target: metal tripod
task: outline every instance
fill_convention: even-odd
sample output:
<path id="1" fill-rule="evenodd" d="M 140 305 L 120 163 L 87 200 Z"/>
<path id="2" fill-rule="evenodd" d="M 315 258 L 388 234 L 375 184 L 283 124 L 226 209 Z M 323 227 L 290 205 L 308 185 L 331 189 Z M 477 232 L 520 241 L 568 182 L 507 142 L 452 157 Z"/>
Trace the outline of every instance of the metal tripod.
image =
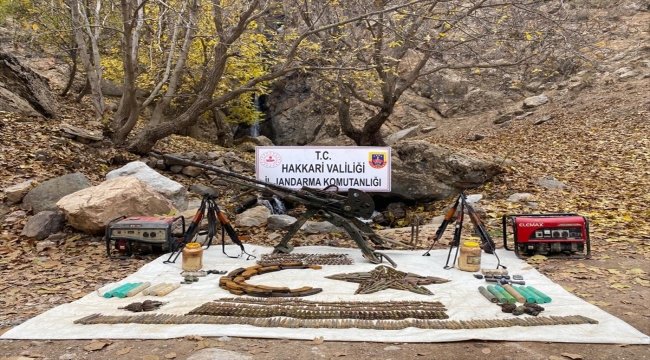
<path id="1" fill-rule="evenodd" d="M 461 192 L 450 210 L 446 213 L 443 221 L 438 229 L 437 229 L 433 243 L 423 256 L 430 256 L 430 252 L 435 244 L 440 240 L 447 227 L 453 220 L 456 210 L 460 206 L 460 212 L 457 217 L 454 232 L 453 240 L 451 241 L 446 263 L 444 269 L 454 268 L 460 245 L 460 241 L 465 210 L 465 208 L 475 230 L 481 241 L 480 248 L 488 254 L 494 254 L 497 260 L 497 268 L 507 268 L 500 264 L 500 260 L 495 250 L 495 245 L 483 223 L 474 209 L 466 200 L 465 192 Z M 454 247 L 456 247 L 453 263 L 449 267 L 449 261 Z"/>

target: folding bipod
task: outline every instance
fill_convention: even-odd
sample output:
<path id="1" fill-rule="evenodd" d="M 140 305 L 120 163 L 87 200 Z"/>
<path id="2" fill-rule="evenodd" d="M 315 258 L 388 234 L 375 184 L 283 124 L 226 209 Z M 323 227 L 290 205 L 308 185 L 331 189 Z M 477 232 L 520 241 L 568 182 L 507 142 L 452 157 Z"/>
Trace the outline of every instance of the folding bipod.
<path id="1" fill-rule="evenodd" d="M 448 210 L 441 224 L 436 232 L 434 240 L 430 247 L 422 256 L 430 256 L 430 252 L 435 244 L 440 240 L 447 227 L 452 221 L 457 209 L 460 204 L 460 212 L 457 216 L 453 240 L 449 243 L 450 248 L 444 269 L 450 269 L 454 267 L 457 258 L 460 245 L 460 241 L 465 210 L 466 209 L 471 222 L 474 226 L 475 231 L 481 240 L 480 248 L 485 252 L 489 254 L 494 254 L 497 260 L 497 268 L 501 267 L 506 270 L 506 266 L 500 264 L 500 260 L 495 250 L 495 245 L 483 223 L 474 209 L 466 200 L 465 192 L 461 192 L 450 210 Z M 451 266 L 449 266 L 449 261 L 454 247 L 456 247 L 456 252 Z"/>

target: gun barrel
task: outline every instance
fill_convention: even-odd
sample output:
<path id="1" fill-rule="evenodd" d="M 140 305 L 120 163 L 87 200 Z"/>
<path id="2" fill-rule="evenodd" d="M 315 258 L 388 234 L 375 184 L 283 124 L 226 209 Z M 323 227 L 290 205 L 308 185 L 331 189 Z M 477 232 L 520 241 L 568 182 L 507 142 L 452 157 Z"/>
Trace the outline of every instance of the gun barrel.
<path id="1" fill-rule="evenodd" d="M 347 197 L 330 191 L 305 187 L 300 190 L 296 190 L 283 186 L 274 184 L 198 162 L 154 151 L 151 153 L 155 156 L 161 157 L 167 161 L 169 165 L 180 165 L 193 166 L 212 171 L 217 174 L 222 176 L 222 180 L 235 184 L 255 189 L 259 191 L 267 191 L 276 195 L 286 201 L 297 202 L 309 206 L 320 207 L 341 214 L 369 219 L 372 215 L 374 211 L 374 203 L 371 197 L 362 191 L 357 189 L 349 189 Z"/>

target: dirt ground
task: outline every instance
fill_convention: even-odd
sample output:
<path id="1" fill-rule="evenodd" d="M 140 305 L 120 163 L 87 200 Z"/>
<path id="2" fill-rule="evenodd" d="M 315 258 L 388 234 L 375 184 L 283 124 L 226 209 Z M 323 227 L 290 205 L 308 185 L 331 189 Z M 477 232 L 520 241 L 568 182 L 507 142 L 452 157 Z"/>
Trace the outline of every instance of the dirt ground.
<path id="1" fill-rule="evenodd" d="M 43 358 L 54 359 L 139 359 L 152 360 L 156 359 L 225 360 L 246 360 L 250 359 L 267 360 L 301 359 L 425 359 L 448 360 L 465 359 L 469 360 L 491 358 L 507 360 L 524 359 L 566 359 L 641 360 L 650 358 L 647 346 L 633 346 L 531 342 L 490 342 L 474 341 L 451 343 L 410 344 L 398 343 L 348 342 L 325 342 L 318 344 L 308 341 L 275 340 L 232 338 L 225 341 L 214 340 L 219 343 L 217 347 L 198 349 L 200 341 L 183 339 L 132 341 L 115 341 L 101 350 L 91 352 L 83 349 L 91 342 L 87 341 L 4 341 L 0 346 L 2 352 L 10 356 L 2 359 Z M 126 348 L 132 348 L 128 353 L 122 354 Z"/>
<path id="2" fill-rule="evenodd" d="M 624 55 L 604 64 L 610 73 L 625 66 L 637 67 L 641 75 L 622 82 L 604 75 L 586 87 L 569 93 L 553 90 L 547 92 L 551 101 L 532 116 L 503 127 L 494 125 L 485 114 L 441 121 L 431 141 L 498 155 L 512 162 L 508 172 L 483 188 L 471 190 L 486 195 L 479 205 L 488 213 L 487 225 L 490 231 L 498 232 L 500 216 L 505 213 L 542 212 L 576 212 L 587 215 L 591 222 L 592 258 L 585 260 L 549 260 L 531 261 L 531 265 L 567 290 L 628 323 L 650 336 L 650 214 L 648 210 L 650 182 L 650 76 L 642 74 L 650 65 L 648 47 L 632 52 L 629 42 L 613 30 L 607 44 Z M 536 342 L 486 341 L 414 344 L 361 342 L 304 341 L 277 339 L 187 337 L 167 340 L 112 340 L 108 339 L 53 341 L 0 340 L 0 360 L 34 359 L 192 359 L 383 359 L 513 359 L 650 359 L 650 346 L 618 344 L 583 344 Z M 70 302 L 107 282 L 119 280 L 144 264 L 146 259 L 117 264 L 103 257 L 101 239 L 73 234 L 58 247 L 37 252 L 34 245 L 21 241 L 19 234 L 25 218 L 9 224 L 5 217 L 18 208 L 0 205 L 0 215 L 4 221 L 0 230 L 0 333 L 59 304 Z M 24 143 L 37 146 L 40 140 L 26 137 L 26 126 L 40 125 L 39 134 L 55 130 L 52 124 L 7 121 L 8 115 L 2 114 L 4 157 L 0 157 L 3 167 L 6 159 L 20 159 Z M 650 14 L 646 11 L 618 18 L 629 26 L 637 24 L 641 30 L 630 38 L 636 44 L 650 41 Z M 80 264 L 66 260 L 89 257 L 104 274 L 82 279 L 74 269 Z M 12 168 L 12 172 L 0 169 L 0 188 L 11 185 L 14 178 L 29 174 L 33 169 Z M 567 185 L 566 189 L 550 190 L 538 184 L 535 180 L 550 175 Z M 528 203 L 510 203 L 506 198 L 516 192 L 532 192 L 533 200 Z M 75 278 L 69 284 L 70 291 L 59 291 L 48 276 Z M 425 219 L 430 220 L 446 203 L 426 209 Z M 325 239 L 305 238 L 305 245 L 321 244 Z M 533 121 L 550 114 L 551 120 L 537 126 Z M 38 169 L 56 175 L 68 168 Z M 486 136 L 482 141 L 467 142 L 478 133 Z M 395 239 L 408 242 L 408 234 L 401 234 Z M 58 262 L 57 268 L 36 266 Z M 350 245 L 349 241 L 340 238 L 338 245 Z"/>

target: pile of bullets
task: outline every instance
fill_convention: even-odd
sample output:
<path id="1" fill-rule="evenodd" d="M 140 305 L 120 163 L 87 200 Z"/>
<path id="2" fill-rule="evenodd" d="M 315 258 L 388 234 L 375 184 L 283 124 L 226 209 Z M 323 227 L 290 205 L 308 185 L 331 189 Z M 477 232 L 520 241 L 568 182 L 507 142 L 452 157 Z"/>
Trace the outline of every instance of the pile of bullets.
<path id="1" fill-rule="evenodd" d="M 371 271 L 367 272 L 345 273 L 328 276 L 325 278 L 350 282 L 361 283 L 354 294 L 368 294 L 387 289 L 405 290 L 424 295 L 433 295 L 432 291 L 420 285 L 438 284 L 448 282 L 449 280 L 437 277 L 429 276 L 422 276 L 417 274 L 402 272 L 386 266 L 380 265 Z"/>
<path id="2" fill-rule="evenodd" d="M 275 253 L 273 254 L 263 254 L 257 264 L 264 266 L 271 266 L 278 263 L 295 262 L 299 262 L 303 265 L 351 265 L 355 262 L 346 254 L 338 254 L 334 253 L 322 254 L 286 253 Z"/>
<path id="3" fill-rule="evenodd" d="M 351 302 L 341 303 L 297 302 L 293 304 L 270 304 L 262 302 L 252 303 L 241 303 L 233 301 L 216 301 L 204 304 L 188 313 L 190 315 L 232 316 L 262 318 L 282 316 L 300 319 L 335 319 L 396 320 L 411 318 L 416 319 L 447 319 L 446 308 L 439 302 L 430 302 L 427 307 L 421 302 L 414 302 L 412 307 L 409 301 L 397 302 L 382 303 L 378 302 L 368 303 L 359 302 L 355 303 Z"/>
<path id="4" fill-rule="evenodd" d="M 411 327 L 425 329 L 447 329 L 451 330 L 493 328 L 519 326 L 538 326 L 592 324 L 598 324 L 598 321 L 580 315 L 568 316 L 537 317 L 484 320 L 470 320 L 466 321 L 421 319 L 387 320 L 341 319 L 299 319 L 282 317 L 260 318 L 229 316 L 151 314 L 145 314 L 122 316 L 107 316 L 99 314 L 94 314 L 74 321 L 74 324 L 88 325 L 93 324 L 124 324 L 128 323 L 145 324 L 204 324 L 227 325 L 235 324 L 262 327 L 303 328 L 334 328 L 338 329 L 351 328 L 379 330 L 399 330 Z"/>
<path id="5" fill-rule="evenodd" d="M 219 281 L 219 286 L 233 294 L 238 295 L 246 295 L 262 297 L 301 297 L 316 294 L 322 292 L 322 288 L 316 288 L 305 286 L 295 289 L 291 289 L 287 287 L 278 287 L 248 284 L 246 280 L 253 276 L 285 269 L 322 269 L 317 265 L 303 265 L 298 262 L 288 262 L 286 263 L 281 263 L 268 266 L 257 265 L 246 268 L 239 268 L 232 271 L 225 276 L 221 277 Z"/>
<path id="6" fill-rule="evenodd" d="M 133 312 L 152 311 L 156 310 L 166 303 L 158 301 L 152 300 L 146 300 L 142 302 L 135 302 L 128 305 L 124 307 L 120 307 L 117 309 L 122 309 L 127 310 Z"/>
<path id="7" fill-rule="evenodd" d="M 256 298 L 252 297 L 248 298 L 236 297 L 238 298 L 222 298 L 215 301 L 220 302 L 224 302 L 236 304 L 250 304 L 273 305 L 284 305 L 288 304 L 308 308 L 326 308 L 330 307 L 349 308 L 358 310 L 373 309 L 403 309 L 407 307 L 411 309 L 428 309 L 433 308 L 445 310 L 445 305 L 438 301 L 413 301 L 409 300 L 391 301 L 393 300 L 372 302 L 370 301 L 341 301 L 327 302 L 302 299 L 270 298 Z"/>

